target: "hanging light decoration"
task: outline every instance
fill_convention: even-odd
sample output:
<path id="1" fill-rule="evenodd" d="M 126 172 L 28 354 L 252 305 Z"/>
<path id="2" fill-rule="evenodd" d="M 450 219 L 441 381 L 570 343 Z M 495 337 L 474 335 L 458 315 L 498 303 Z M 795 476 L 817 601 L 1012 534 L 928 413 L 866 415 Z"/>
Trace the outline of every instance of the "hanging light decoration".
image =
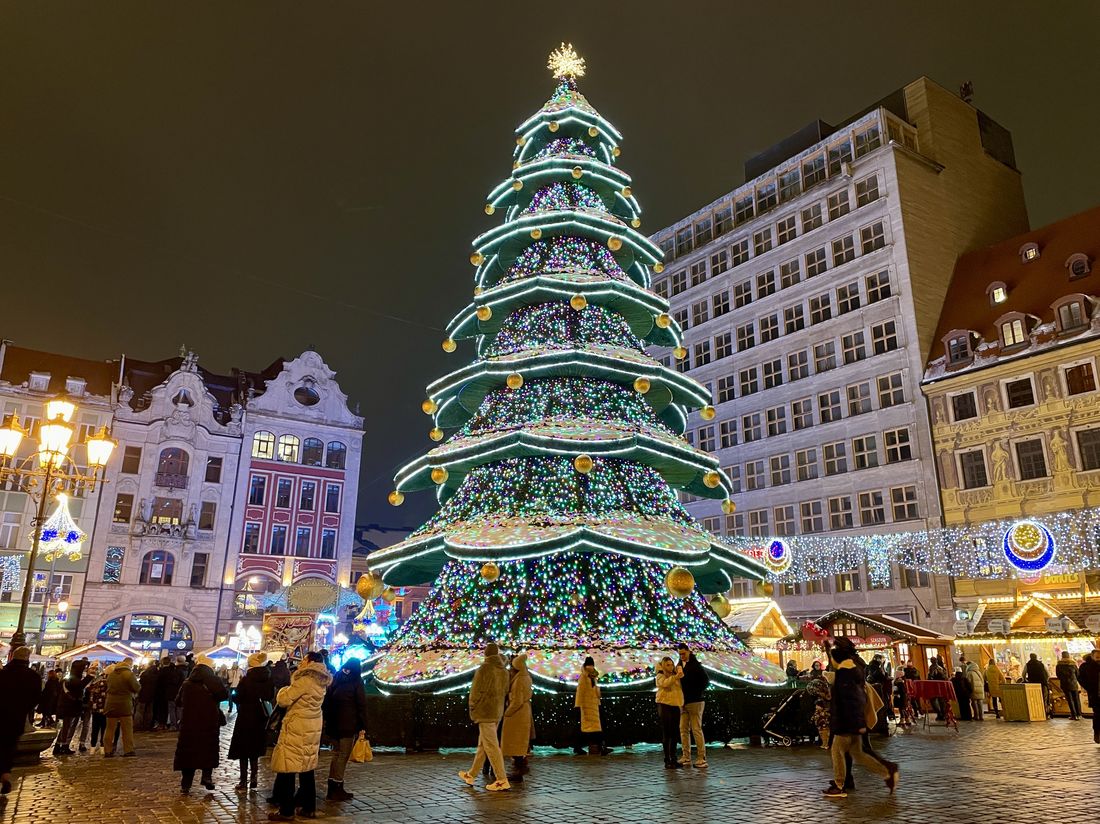
<path id="1" fill-rule="evenodd" d="M 87 536 L 78 526 L 70 514 L 68 507 L 68 495 L 58 494 L 56 508 L 40 529 L 39 552 L 45 561 L 51 561 L 62 556 L 71 561 L 77 561 L 82 557 L 81 547 Z M 34 537 L 33 533 L 30 538 L 33 543 Z"/>

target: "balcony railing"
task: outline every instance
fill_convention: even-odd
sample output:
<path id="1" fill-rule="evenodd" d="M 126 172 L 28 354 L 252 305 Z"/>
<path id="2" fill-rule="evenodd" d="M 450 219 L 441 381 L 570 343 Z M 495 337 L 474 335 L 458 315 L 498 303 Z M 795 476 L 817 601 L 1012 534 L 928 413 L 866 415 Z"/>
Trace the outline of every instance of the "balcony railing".
<path id="1" fill-rule="evenodd" d="M 188 485 L 188 476 L 184 474 L 158 472 L 155 476 L 155 486 L 171 489 L 186 489 Z"/>

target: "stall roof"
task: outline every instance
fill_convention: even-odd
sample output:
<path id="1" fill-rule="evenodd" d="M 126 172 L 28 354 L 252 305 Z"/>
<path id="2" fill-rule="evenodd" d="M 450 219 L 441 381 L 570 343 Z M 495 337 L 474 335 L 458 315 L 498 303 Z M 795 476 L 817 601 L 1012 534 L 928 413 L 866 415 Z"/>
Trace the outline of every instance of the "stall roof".
<path id="1" fill-rule="evenodd" d="M 794 630 L 776 602 L 766 598 L 730 600 L 731 612 L 722 622 L 733 628 L 739 627 L 741 632 L 759 636 L 779 638 L 791 635 Z M 774 628 L 780 631 L 774 633 L 762 632 L 758 630 L 765 628 L 770 618 Z"/>
<path id="2" fill-rule="evenodd" d="M 1022 600 L 1004 599 L 992 599 L 980 602 L 974 618 L 974 629 L 968 637 L 1003 637 L 1007 634 L 1036 636 L 1051 635 L 1046 629 L 1045 622 L 1048 618 L 1068 618 L 1070 623 L 1067 628 L 1059 631 L 1058 635 L 1094 635 L 1086 627 L 1087 617 L 1100 614 L 1100 594 L 1093 593 L 1082 599 L 1079 594 L 1072 597 L 1062 597 L 1034 595 Z M 1008 633 L 994 632 L 990 629 L 990 621 L 1003 620 L 1009 623 Z"/>
<path id="3" fill-rule="evenodd" d="M 56 656 L 58 661 L 70 661 L 85 657 L 95 661 L 121 661 L 127 658 L 132 658 L 135 662 L 147 656 L 146 655 L 119 642 L 99 641 L 75 647 Z"/>
<path id="4" fill-rule="evenodd" d="M 938 644 L 951 643 L 955 637 L 941 634 L 922 626 L 897 618 L 880 614 L 862 614 L 840 609 L 836 609 L 817 619 L 816 623 L 820 626 L 839 620 L 847 620 L 866 625 L 884 634 L 918 644 Z"/>

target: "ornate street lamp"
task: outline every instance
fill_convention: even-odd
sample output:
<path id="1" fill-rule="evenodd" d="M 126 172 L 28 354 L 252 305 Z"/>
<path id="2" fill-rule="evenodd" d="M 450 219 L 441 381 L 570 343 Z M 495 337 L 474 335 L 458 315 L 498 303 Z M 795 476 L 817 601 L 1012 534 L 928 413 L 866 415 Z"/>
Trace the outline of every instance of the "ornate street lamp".
<path id="1" fill-rule="evenodd" d="M 70 538 L 69 544 L 80 545 L 75 536 L 54 536 L 52 527 L 47 529 L 46 509 L 49 502 L 69 484 L 85 485 L 93 492 L 117 443 L 105 426 L 85 440 L 88 470 L 81 469 L 69 455 L 74 429 L 70 422 L 77 410 L 77 405 L 69 396 L 61 395 L 48 400 L 45 405 L 45 421 L 38 427 L 38 437 L 33 454 L 21 459 L 17 458 L 20 447 L 30 433 L 21 427 L 15 414 L 9 415 L 0 427 L 0 481 L 15 475 L 23 484 L 23 488 L 37 503 L 32 549 L 29 556 L 17 627 L 11 641 L 11 649 L 25 645 L 25 623 L 34 585 L 34 575 L 39 553 L 51 553 L 54 558 L 58 552 L 57 541 Z M 68 514 L 62 498 L 52 520 Z"/>

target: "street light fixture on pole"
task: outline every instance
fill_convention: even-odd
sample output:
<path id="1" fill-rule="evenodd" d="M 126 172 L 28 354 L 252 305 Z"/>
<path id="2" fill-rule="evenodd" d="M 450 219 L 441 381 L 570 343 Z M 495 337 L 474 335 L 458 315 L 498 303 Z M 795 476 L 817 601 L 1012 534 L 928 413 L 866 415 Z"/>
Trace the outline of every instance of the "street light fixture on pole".
<path id="1" fill-rule="evenodd" d="M 30 442 L 36 447 L 30 456 L 19 460 L 16 456 L 22 442 L 31 434 L 22 428 L 15 414 L 9 415 L 0 428 L 0 482 L 11 476 L 28 480 L 26 491 L 36 500 L 37 508 L 34 521 L 33 546 L 29 556 L 17 627 L 11 641 L 12 650 L 26 644 L 25 627 L 27 614 L 34 587 L 34 576 L 46 519 L 46 508 L 50 500 L 69 483 L 84 484 L 93 492 L 117 443 L 104 426 L 85 440 L 88 470 L 83 470 L 68 456 L 74 429 L 70 422 L 77 408 L 75 403 L 64 394 L 51 399 L 45 405 L 45 421 L 39 426 L 37 443 Z"/>

